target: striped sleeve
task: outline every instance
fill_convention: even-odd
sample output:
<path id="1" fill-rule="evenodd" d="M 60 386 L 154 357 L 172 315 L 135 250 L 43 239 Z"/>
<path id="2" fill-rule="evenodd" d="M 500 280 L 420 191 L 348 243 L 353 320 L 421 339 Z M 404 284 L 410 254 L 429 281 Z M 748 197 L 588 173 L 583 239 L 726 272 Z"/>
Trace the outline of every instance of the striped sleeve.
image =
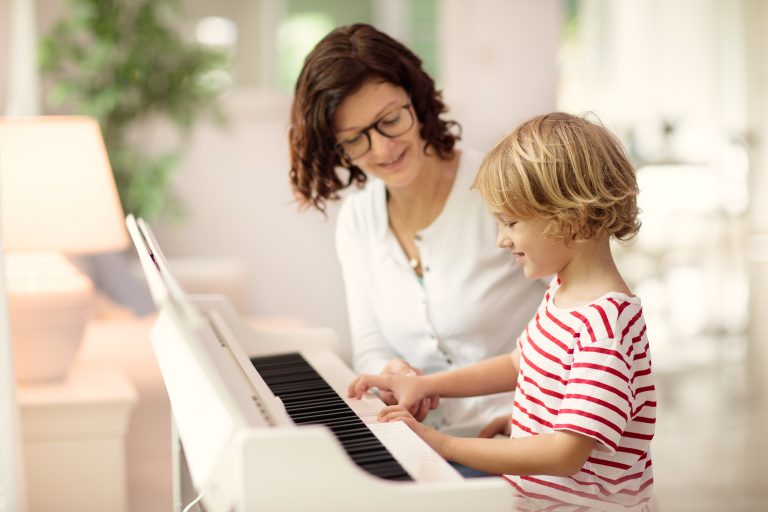
<path id="1" fill-rule="evenodd" d="M 553 430 L 566 430 L 588 436 L 598 441 L 598 448 L 613 455 L 618 447 L 628 422 L 632 408 L 632 396 L 630 381 L 631 367 L 621 346 L 621 341 L 612 337 L 595 340 L 576 347 L 570 373 L 566 384 L 564 397 Z"/>

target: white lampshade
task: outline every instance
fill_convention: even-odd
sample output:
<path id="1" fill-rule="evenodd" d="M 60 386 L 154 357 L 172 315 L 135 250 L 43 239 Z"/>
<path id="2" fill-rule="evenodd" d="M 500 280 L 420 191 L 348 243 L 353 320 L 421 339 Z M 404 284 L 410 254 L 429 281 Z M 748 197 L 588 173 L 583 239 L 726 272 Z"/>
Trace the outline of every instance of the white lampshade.
<path id="1" fill-rule="evenodd" d="M 17 377 L 26 382 L 64 379 L 77 353 L 93 304 L 93 286 L 89 279 L 66 259 L 65 254 L 86 254 L 122 249 L 129 242 L 122 219 L 123 215 L 108 158 L 98 123 L 93 119 L 82 117 L 0 117 L 0 212 L 5 249 L 11 330 Z"/>
<path id="2" fill-rule="evenodd" d="M 127 246 L 128 240 L 123 221 L 123 215 L 108 158 L 98 123 L 92 118 L 68 116 L 0 117 L 0 199 L 3 233 L 6 251 L 55 250 L 70 254 L 94 253 L 121 249 Z"/>

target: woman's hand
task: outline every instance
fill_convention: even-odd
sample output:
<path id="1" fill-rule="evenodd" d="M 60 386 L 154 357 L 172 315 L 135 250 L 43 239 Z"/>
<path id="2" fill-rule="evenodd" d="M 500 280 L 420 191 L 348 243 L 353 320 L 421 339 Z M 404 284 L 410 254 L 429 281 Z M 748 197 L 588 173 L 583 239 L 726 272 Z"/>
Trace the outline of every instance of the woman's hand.
<path id="1" fill-rule="evenodd" d="M 402 359 L 393 357 L 381 371 L 381 375 L 403 375 L 407 376 L 422 375 L 421 370 L 410 365 Z M 397 405 L 397 400 L 391 392 L 380 390 L 379 395 L 380 399 L 387 405 Z"/>
<path id="2" fill-rule="evenodd" d="M 381 372 L 382 375 L 403 375 L 407 376 L 424 375 L 421 370 L 410 365 L 402 359 L 398 358 L 393 358 L 387 364 Z M 438 407 L 440 398 L 437 394 L 423 398 L 423 399 L 415 404 L 409 409 L 412 415 L 419 421 L 423 421 L 429 412 L 429 411 Z M 379 395 L 380 399 L 387 405 L 395 405 L 399 403 L 391 392 L 380 390 Z"/>
<path id="3" fill-rule="evenodd" d="M 412 431 L 413 431 L 439 454 L 444 457 L 444 447 L 449 437 L 421 423 L 405 408 L 398 405 L 385 407 L 379 412 L 378 417 L 380 422 L 400 421 L 406 423 Z"/>
<path id="4" fill-rule="evenodd" d="M 479 433 L 478 437 L 483 438 L 492 438 L 497 435 L 501 435 L 508 438 L 511 434 L 511 415 L 503 415 L 495 418 L 486 425 Z"/>
<path id="5" fill-rule="evenodd" d="M 398 404 L 409 410 L 415 406 L 419 406 L 422 399 L 426 397 L 423 381 L 423 377 L 415 375 L 359 375 L 349 386 L 347 395 L 351 398 L 361 398 L 366 391 L 372 387 L 376 387 L 382 392 L 390 392 Z"/>

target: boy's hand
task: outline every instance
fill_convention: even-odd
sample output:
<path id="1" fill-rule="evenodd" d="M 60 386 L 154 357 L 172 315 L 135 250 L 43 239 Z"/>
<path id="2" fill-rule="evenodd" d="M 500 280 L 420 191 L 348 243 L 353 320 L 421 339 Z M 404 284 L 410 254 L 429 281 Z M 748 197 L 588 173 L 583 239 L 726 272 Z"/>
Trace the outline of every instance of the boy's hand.
<path id="1" fill-rule="evenodd" d="M 398 404 L 409 410 L 415 405 L 418 405 L 422 398 L 425 398 L 425 394 L 422 388 L 421 381 L 422 377 L 418 376 L 400 375 L 360 375 L 351 383 L 348 389 L 348 396 L 351 398 L 361 398 L 364 393 L 371 387 L 376 387 L 383 392 L 390 392 L 397 401 Z"/>
<path id="2" fill-rule="evenodd" d="M 423 424 L 416 420 L 407 409 L 398 405 L 385 407 L 379 412 L 378 417 L 380 422 L 400 421 L 406 423 L 412 431 L 428 444 L 439 454 L 444 457 L 444 447 L 449 437 Z"/>
<path id="3" fill-rule="evenodd" d="M 511 434 L 511 415 L 498 416 L 492 420 L 482 429 L 478 435 L 481 438 L 492 438 L 498 435 L 509 437 Z"/>
<path id="4" fill-rule="evenodd" d="M 398 358 L 393 358 L 387 364 L 381 372 L 382 375 L 402 375 L 411 376 L 424 374 L 421 370 L 412 366 L 402 359 Z M 439 395 L 432 395 L 424 398 L 412 406 L 409 410 L 414 417 L 419 421 L 423 421 L 429 412 L 439 406 Z M 390 391 L 384 391 L 380 390 L 379 395 L 380 399 L 387 405 L 395 405 L 399 402 Z"/>

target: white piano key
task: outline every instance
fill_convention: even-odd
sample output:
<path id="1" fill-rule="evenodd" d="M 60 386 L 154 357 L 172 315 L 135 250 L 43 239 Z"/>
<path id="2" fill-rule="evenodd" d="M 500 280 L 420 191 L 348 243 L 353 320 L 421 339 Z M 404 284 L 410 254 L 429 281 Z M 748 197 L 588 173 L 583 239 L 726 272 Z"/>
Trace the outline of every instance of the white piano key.
<path id="1" fill-rule="evenodd" d="M 371 423 L 367 426 L 385 446 L 392 455 L 417 482 L 445 482 L 463 480 L 462 476 L 427 444 L 418 437 L 404 422 L 389 422 L 387 423 Z"/>
<path id="2" fill-rule="evenodd" d="M 409 474 L 418 482 L 453 481 L 462 479 L 461 475 L 412 431 L 406 424 L 399 422 L 379 423 L 377 416 L 379 411 L 385 404 L 375 395 L 368 393 L 360 400 L 347 398 L 347 388 L 356 375 L 334 354 L 326 349 L 316 351 L 302 351 L 303 356 L 338 394 L 343 397 L 352 410 L 359 416 Z"/>

